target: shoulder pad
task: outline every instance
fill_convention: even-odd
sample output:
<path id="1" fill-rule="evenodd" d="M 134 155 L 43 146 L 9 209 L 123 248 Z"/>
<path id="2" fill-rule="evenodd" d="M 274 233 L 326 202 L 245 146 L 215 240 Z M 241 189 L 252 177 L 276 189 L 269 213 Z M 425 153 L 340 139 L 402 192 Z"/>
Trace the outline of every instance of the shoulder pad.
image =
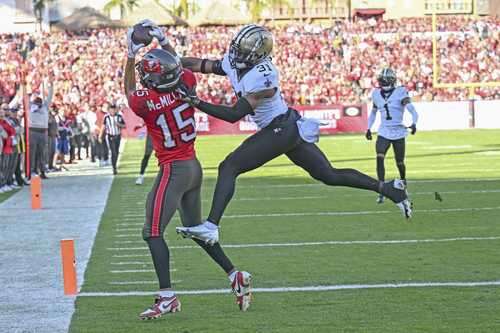
<path id="1" fill-rule="evenodd" d="M 254 67 L 247 73 L 246 73 L 242 79 L 242 82 L 246 93 L 250 93 L 264 90 L 272 88 L 279 88 L 279 76 L 274 66 L 266 61 L 259 64 Z"/>

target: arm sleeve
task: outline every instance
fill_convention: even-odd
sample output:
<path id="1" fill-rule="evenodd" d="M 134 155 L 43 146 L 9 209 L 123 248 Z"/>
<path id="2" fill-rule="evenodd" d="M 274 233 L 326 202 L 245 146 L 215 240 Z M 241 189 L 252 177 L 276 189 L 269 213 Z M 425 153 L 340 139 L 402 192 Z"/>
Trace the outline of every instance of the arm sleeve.
<path id="1" fill-rule="evenodd" d="M 221 60 L 216 60 L 213 65 L 213 72 L 214 74 L 222 76 L 226 76 L 227 75 L 223 68 Z"/>
<path id="2" fill-rule="evenodd" d="M 376 107 L 372 108 L 372 109 L 368 118 L 368 129 L 372 129 L 371 128 L 375 122 L 377 109 Z"/>
<path id="3" fill-rule="evenodd" d="M 249 102 L 244 98 L 240 98 L 236 104 L 232 106 L 218 105 L 213 104 L 202 101 L 196 106 L 198 109 L 214 117 L 228 122 L 233 123 L 241 119 L 245 116 L 249 114 L 254 114 L 253 110 Z"/>
<path id="4" fill-rule="evenodd" d="M 46 100 L 45 103 L 47 106 L 48 108 L 52 102 L 53 95 L 54 89 L 53 84 L 50 84 L 48 90 L 48 95 Z"/>
<path id="5" fill-rule="evenodd" d="M 407 103 L 405 107 L 406 107 L 406 111 L 407 109 L 410 113 L 412 117 L 412 124 L 417 124 L 418 120 L 418 114 L 413 104 L 411 103 Z"/>

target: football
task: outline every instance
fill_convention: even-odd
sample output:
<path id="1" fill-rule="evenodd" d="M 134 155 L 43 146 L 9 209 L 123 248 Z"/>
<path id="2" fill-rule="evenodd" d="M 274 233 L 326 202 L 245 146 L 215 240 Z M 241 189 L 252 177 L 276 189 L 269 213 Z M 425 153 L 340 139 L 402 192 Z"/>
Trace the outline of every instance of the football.
<path id="1" fill-rule="evenodd" d="M 137 24 L 133 26 L 132 40 L 136 45 L 140 44 L 144 44 L 144 47 L 148 45 L 152 42 L 153 38 L 149 33 L 152 29 L 149 27 L 145 27 L 140 24 Z"/>

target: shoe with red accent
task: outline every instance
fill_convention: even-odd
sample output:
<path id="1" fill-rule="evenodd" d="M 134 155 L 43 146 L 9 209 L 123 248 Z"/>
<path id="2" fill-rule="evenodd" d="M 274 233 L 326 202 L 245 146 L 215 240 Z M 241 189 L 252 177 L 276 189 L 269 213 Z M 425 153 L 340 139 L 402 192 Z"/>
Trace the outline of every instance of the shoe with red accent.
<path id="1" fill-rule="evenodd" d="M 252 277 L 251 274 L 245 271 L 237 271 L 235 276 L 231 283 L 231 287 L 233 292 L 236 296 L 236 300 L 239 307 L 241 311 L 246 311 L 250 307 L 251 299 L 251 281 Z"/>
<path id="2" fill-rule="evenodd" d="M 155 299 L 155 303 L 149 308 L 140 314 L 140 319 L 143 320 L 156 319 L 167 313 L 173 313 L 181 311 L 181 304 L 175 295 L 172 297 L 163 297 L 157 296 Z"/>

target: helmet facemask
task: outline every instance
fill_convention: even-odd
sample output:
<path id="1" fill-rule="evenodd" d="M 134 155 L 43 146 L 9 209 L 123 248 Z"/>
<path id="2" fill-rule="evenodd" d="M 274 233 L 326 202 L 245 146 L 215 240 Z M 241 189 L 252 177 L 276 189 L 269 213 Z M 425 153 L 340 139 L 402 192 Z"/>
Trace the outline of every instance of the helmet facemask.
<path id="1" fill-rule="evenodd" d="M 174 55 L 168 54 L 172 59 L 165 59 L 165 55 L 161 54 L 154 54 L 161 50 L 151 50 L 155 52 L 148 52 L 140 62 L 135 65 L 139 73 L 140 81 L 143 86 L 161 92 L 171 92 L 175 90 L 180 80 L 182 73 L 182 66 L 179 60 L 176 59 Z"/>
<path id="2" fill-rule="evenodd" d="M 250 68 L 269 57 L 273 46 L 273 39 L 271 33 L 262 27 L 255 25 L 249 25 L 240 30 L 240 31 L 231 42 L 229 52 L 229 60 L 232 67 L 238 69 L 243 69 Z"/>
<path id="3" fill-rule="evenodd" d="M 390 68 L 386 68 L 382 70 L 377 78 L 379 85 L 380 86 L 382 90 L 387 91 L 394 89 L 397 80 L 396 75 L 396 73 Z"/>

